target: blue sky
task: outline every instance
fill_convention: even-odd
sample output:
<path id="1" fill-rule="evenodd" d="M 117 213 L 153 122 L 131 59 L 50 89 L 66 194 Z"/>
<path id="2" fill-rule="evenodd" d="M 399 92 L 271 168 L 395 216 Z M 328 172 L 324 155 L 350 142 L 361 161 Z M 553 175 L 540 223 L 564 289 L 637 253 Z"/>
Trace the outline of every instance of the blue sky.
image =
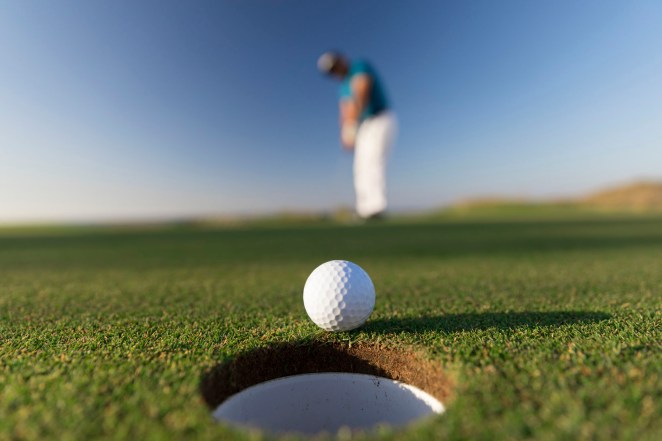
<path id="1" fill-rule="evenodd" d="M 337 139 L 336 84 L 318 74 L 314 64 L 319 53 L 332 47 L 371 61 L 380 72 L 400 121 L 400 134 L 389 169 L 391 204 L 396 209 L 437 207 L 465 197 L 497 194 L 536 197 L 572 195 L 640 178 L 662 179 L 662 2 L 654 1 L 306 1 L 246 0 L 195 2 L 165 1 L 13 1 L 0 2 L 0 217 L 0 223 L 169 218 L 203 215 L 325 209 L 352 205 L 351 156 L 341 151 Z"/>

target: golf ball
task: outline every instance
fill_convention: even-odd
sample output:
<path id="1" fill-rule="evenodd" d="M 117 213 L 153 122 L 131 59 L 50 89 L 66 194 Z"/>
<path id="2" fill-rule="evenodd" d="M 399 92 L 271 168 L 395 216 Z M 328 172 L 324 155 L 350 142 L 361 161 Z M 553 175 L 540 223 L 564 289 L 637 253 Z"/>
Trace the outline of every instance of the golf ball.
<path id="1" fill-rule="evenodd" d="M 333 260 L 318 266 L 310 275 L 305 284 L 303 295 L 305 309 L 312 321 L 322 328 L 329 331 L 344 331 L 354 329 L 362 325 L 367 319 L 373 310 L 375 302 L 375 291 L 373 283 L 367 273 L 359 266 L 351 262 L 343 260 Z"/>

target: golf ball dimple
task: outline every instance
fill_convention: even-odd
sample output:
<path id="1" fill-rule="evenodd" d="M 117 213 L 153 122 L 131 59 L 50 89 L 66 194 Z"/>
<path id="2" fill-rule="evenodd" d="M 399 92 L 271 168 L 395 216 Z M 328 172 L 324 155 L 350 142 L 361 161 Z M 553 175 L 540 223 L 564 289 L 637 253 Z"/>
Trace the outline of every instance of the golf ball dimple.
<path id="1" fill-rule="evenodd" d="M 375 291 L 373 283 L 367 273 L 360 267 L 352 262 L 341 260 L 333 260 L 325 263 L 317 267 L 310 275 L 305 284 L 303 296 L 305 309 L 312 321 L 322 328 L 329 331 L 344 331 L 354 329 L 362 325 L 367 319 L 373 310 L 375 302 Z"/>

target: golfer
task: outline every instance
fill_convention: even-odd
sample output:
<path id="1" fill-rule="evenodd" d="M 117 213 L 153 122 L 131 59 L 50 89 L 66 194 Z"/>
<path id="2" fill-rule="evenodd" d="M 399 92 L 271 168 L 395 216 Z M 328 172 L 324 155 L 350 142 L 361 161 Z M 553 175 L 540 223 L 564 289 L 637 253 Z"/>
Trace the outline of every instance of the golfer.
<path id="1" fill-rule="evenodd" d="M 387 207 L 386 186 L 386 172 L 387 158 L 396 134 L 397 122 L 395 115 L 390 109 L 383 86 L 376 72 L 368 62 L 361 60 L 350 60 L 338 52 L 325 52 L 318 60 L 318 67 L 320 71 L 341 81 L 339 97 L 340 117 L 340 139 L 344 148 L 354 152 L 354 160 L 353 171 L 357 214 L 364 219 L 373 219 L 382 217 Z"/>

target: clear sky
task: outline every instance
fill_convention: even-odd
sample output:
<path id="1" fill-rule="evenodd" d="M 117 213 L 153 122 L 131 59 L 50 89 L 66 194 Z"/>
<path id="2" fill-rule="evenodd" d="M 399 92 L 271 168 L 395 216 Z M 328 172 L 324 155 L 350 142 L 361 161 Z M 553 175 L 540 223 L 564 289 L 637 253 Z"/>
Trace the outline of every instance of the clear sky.
<path id="1" fill-rule="evenodd" d="M 371 61 L 382 77 L 400 121 L 400 134 L 388 173 L 392 206 L 397 209 L 436 207 L 465 197 L 498 194 L 535 197 L 569 195 L 639 178 L 662 178 L 662 2 L 656 0 L 468 1 L 278 1 L 274 0 L 192 1 L 6 1 L 0 2 L 0 222 L 132 219 L 296 210 L 317 210 L 352 205 L 351 156 L 341 151 L 337 138 L 337 85 L 317 73 L 315 65 L 319 53 L 332 47 Z"/>

